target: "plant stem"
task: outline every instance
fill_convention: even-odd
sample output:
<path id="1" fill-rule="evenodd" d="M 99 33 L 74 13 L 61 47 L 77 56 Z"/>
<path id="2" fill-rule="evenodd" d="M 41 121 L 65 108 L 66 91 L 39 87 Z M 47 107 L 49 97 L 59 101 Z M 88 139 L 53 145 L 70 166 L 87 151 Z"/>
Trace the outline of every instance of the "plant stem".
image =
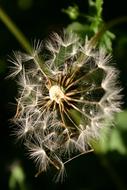
<path id="1" fill-rule="evenodd" d="M 32 52 L 32 48 L 30 44 L 26 38 L 23 34 L 17 27 L 15 24 L 6 13 L 0 6 L 0 19 L 6 26 L 13 35 L 14 37 L 15 35 L 15 37 L 26 51 L 27 53 L 31 53 Z"/>
<path id="2" fill-rule="evenodd" d="M 32 55 L 33 51 L 33 49 L 30 44 L 26 37 L 24 35 L 16 25 L 6 13 L 0 6 L 0 19 L 5 25 L 13 35 L 18 41 L 28 54 Z M 43 63 L 44 63 L 43 59 L 38 57 L 39 56 L 36 56 L 35 61 L 39 66 L 45 76 L 48 74 L 49 74 L 49 70 L 48 69 Z"/>
<path id="3" fill-rule="evenodd" d="M 95 45 L 95 48 L 98 42 L 106 31 L 111 28 L 117 25 L 121 24 L 125 22 L 127 22 L 127 16 L 122 16 L 124 17 L 120 17 L 112 20 L 104 24 L 103 25 L 97 33 L 91 38 L 90 42 L 90 46 L 94 47 Z"/>

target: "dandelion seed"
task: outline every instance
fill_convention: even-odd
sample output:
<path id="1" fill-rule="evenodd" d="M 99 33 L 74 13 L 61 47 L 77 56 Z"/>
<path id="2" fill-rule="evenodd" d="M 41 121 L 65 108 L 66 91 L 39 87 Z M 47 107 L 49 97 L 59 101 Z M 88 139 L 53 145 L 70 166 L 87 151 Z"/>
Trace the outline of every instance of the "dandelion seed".
<path id="1" fill-rule="evenodd" d="M 11 72 L 7 78 L 12 77 L 14 77 L 20 73 L 22 69 L 22 63 L 21 56 L 19 52 L 14 52 L 14 58 L 12 58 L 14 59 L 10 58 L 7 60 L 13 64 L 13 66 L 9 66 Z"/>
<path id="2" fill-rule="evenodd" d="M 105 127 L 107 127 L 106 119 L 111 122 L 113 118 L 114 113 L 120 111 L 121 97 L 120 93 L 121 89 L 117 84 L 117 79 L 118 73 L 116 69 L 108 63 L 111 61 L 111 56 L 106 54 L 106 53 L 103 49 L 95 50 L 89 43 L 88 38 L 87 38 L 84 46 L 79 39 L 74 33 L 69 34 L 65 33 L 63 37 L 61 37 L 57 34 L 52 35 L 52 39 L 46 43 L 47 55 L 43 55 L 43 67 L 40 66 L 40 62 L 39 55 L 41 52 L 42 43 L 38 41 L 36 47 L 34 44 L 34 51 L 32 55 L 29 55 L 20 53 L 16 54 L 16 58 L 13 62 L 15 67 L 14 73 L 9 76 L 13 76 L 18 75 L 18 83 L 20 87 L 16 114 L 14 120 L 18 126 L 18 130 L 16 131 L 18 138 L 24 138 L 24 142 L 30 153 L 30 157 L 34 159 L 37 164 L 38 170 L 38 174 L 48 169 L 52 164 L 59 172 L 57 179 L 63 176 L 64 167 L 64 163 L 67 163 L 82 154 L 92 150 L 91 143 L 90 145 L 91 139 L 97 140 L 100 136 L 100 130 Z"/>

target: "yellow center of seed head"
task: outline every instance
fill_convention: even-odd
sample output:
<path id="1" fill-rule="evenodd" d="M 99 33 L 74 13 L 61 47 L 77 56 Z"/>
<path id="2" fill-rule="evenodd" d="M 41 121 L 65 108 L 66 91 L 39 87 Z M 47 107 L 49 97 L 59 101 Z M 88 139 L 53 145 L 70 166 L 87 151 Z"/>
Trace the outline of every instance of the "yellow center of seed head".
<path id="1" fill-rule="evenodd" d="M 59 88 L 61 87 L 57 85 L 53 85 L 49 90 L 49 95 L 51 100 L 54 101 L 59 104 L 62 98 L 63 100 L 64 98 L 65 97 L 63 92 L 61 88 Z"/>

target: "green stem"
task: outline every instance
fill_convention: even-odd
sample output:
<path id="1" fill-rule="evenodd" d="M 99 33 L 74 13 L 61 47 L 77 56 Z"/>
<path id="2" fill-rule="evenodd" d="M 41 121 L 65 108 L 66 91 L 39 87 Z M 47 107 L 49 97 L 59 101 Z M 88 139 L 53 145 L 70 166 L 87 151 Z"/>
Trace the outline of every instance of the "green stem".
<path id="1" fill-rule="evenodd" d="M 112 20 L 104 24 L 96 34 L 91 38 L 89 46 L 90 45 L 91 46 L 95 46 L 95 48 L 98 42 L 106 31 L 115 26 L 121 24 L 125 22 L 127 22 L 127 16 L 122 16 L 124 17 L 120 17 Z"/>
<path id="2" fill-rule="evenodd" d="M 30 44 L 29 42 L 24 35 L 15 24 L 11 19 L 1 7 L 0 8 L 0 18 L 1 20 L 13 35 L 18 41 L 26 51 L 28 53 L 31 55 L 32 55 L 33 49 Z M 38 64 L 38 65 L 42 71 L 45 76 L 49 74 L 50 74 L 50 73 L 47 67 L 43 64 L 45 62 L 41 59 L 43 58 L 39 58 L 38 55 L 35 59 L 36 64 Z"/>
<path id="3" fill-rule="evenodd" d="M 0 20 L 2 21 L 15 37 L 26 51 L 29 53 L 33 52 L 32 51 L 32 48 L 30 44 L 26 38 L 23 34 L 17 27 L 14 23 L 9 17 L 4 10 L 0 7 Z"/>

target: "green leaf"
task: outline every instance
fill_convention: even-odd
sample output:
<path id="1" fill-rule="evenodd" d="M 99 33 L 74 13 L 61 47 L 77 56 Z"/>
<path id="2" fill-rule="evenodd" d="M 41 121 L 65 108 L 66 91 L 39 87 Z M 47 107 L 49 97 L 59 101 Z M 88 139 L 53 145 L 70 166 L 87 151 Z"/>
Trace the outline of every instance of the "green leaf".
<path id="1" fill-rule="evenodd" d="M 75 6 L 70 6 L 66 9 L 63 9 L 62 11 L 67 14 L 70 18 L 70 19 L 75 20 L 77 19 L 80 13 L 79 14 L 79 9 L 77 5 L 73 5 Z"/>
<path id="2" fill-rule="evenodd" d="M 109 31 L 106 31 L 102 37 L 100 43 L 100 47 L 106 48 L 105 49 L 109 52 L 113 51 L 112 50 L 112 41 L 115 37 L 115 35 Z"/>
<path id="3" fill-rule="evenodd" d="M 115 119 L 116 125 L 114 128 L 110 129 L 110 125 L 109 128 L 105 129 L 102 130 L 101 133 L 100 139 L 97 141 L 92 141 L 91 144 L 92 144 L 94 148 L 97 153 L 106 153 L 110 151 L 116 151 L 122 154 L 126 155 L 127 153 L 127 111 L 125 111 L 117 114 Z"/>
<path id="4" fill-rule="evenodd" d="M 119 152 L 121 154 L 127 154 L 127 148 L 124 143 L 122 137 L 121 132 L 120 134 L 119 130 L 115 129 L 112 131 L 112 133 L 109 145 L 109 150 L 114 151 L 115 150 Z"/>
<path id="5" fill-rule="evenodd" d="M 117 126 L 122 130 L 123 130 L 127 132 L 127 111 L 123 111 L 125 112 L 122 112 L 118 114 L 117 113 L 116 120 Z"/>
<path id="6" fill-rule="evenodd" d="M 17 185 L 19 188 L 19 190 L 26 190 L 25 183 L 25 176 L 24 172 L 22 168 L 19 164 L 17 164 L 17 163 L 13 165 L 12 168 L 10 177 L 9 182 L 9 188 L 10 190 L 14 190 L 17 189 Z"/>
<path id="7" fill-rule="evenodd" d="M 69 32 L 73 31 L 74 32 L 76 33 L 84 39 L 86 36 L 87 35 L 88 35 L 90 31 L 89 30 L 89 25 L 80 23 L 75 21 L 76 22 L 72 22 L 74 23 L 68 25 L 67 30 Z"/>

